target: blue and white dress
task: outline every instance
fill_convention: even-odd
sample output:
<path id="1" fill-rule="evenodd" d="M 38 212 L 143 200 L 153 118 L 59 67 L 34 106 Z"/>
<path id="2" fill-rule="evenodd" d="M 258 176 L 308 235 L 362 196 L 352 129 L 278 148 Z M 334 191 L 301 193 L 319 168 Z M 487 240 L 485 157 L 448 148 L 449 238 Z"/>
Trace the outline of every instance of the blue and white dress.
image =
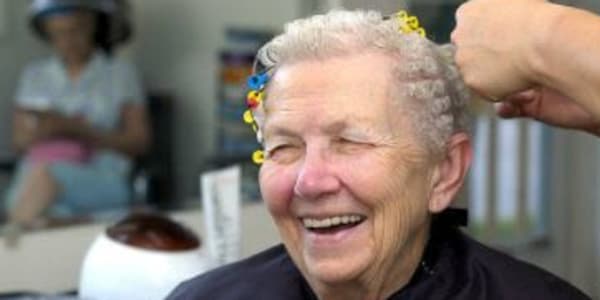
<path id="1" fill-rule="evenodd" d="M 49 109 L 67 116 L 82 116 L 97 130 L 108 131 L 117 130 L 121 123 L 121 114 L 123 106 L 127 104 L 142 104 L 145 99 L 137 73 L 132 65 L 120 59 L 106 56 L 103 52 L 96 51 L 79 79 L 75 83 L 70 79 L 66 70 L 59 58 L 54 57 L 30 64 L 25 69 L 21 77 L 16 97 L 17 107 L 41 109 Z M 47 212 L 53 217 L 66 217 L 78 215 L 88 215 L 109 210 L 117 210 L 126 206 L 130 196 L 128 178 L 132 162 L 128 157 L 115 151 L 104 149 L 96 149 L 88 163 L 82 164 L 66 161 L 51 162 L 48 166 L 51 174 L 59 186 L 59 194 L 54 204 Z M 19 193 L 22 180 L 27 173 L 30 166 L 27 160 L 23 159 L 19 164 L 16 176 L 8 193 L 7 203 L 9 208 L 13 206 Z"/>

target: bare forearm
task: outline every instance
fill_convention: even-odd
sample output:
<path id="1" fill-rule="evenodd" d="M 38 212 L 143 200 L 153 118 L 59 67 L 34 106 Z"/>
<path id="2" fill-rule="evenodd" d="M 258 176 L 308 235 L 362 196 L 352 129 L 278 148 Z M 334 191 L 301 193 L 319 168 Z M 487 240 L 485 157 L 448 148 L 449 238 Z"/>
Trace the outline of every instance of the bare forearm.
<path id="1" fill-rule="evenodd" d="M 89 132 L 91 131 L 88 124 L 82 120 L 77 118 L 65 117 L 60 116 L 54 113 L 40 112 L 20 110 L 15 114 L 13 126 L 13 142 L 17 151 L 23 152 L 36 143 L 57 138 L 65 138 L 87 142 Z"/>
<path id="2" fill-rule="evenodd" d="M 30 136 L 20 132 L 20 130 L 14 128 L 13 133 L 12 141 L 14 149 L 19 153 L 24 152 L 34 143 L 34 138 Z"/>
<path id="3" fill-rule="evenodd" d="M 92 136 L 92 142 L 95 147 L 112 149 L 120 152 L 132 157 L 138 156 L 145 153 L 150 143 L 151 137 L 146 111 L 143 105 L 134 104 L 123 107 L 121 114 L 121 122 L 119 130 L 107 133 L 97 133 Z"/>
<path id="4" fill-rule="evenodd" d="M 122 153 L 130 157 L 138 156 L 145 153 L 149 145 L 150 139 L 149 134 L 146 132 L 129 133 L 123 132 L 110 132 L 106 133 L 100 132 L 94 132 L 90 137 L 90 143 L 96 148 L 112 149 Z"/>
<path id="5" fill-rule="evenodd" d="M 600 120 L 600 42 L 600 17 L 585 11 L 559 5 L 549 4 L 546 10 L 540 14 L 540 18 L 545 18 L 539 23 L 541 35 L 537 40 L 530 60 L 539 83 L 545 86 L 553 87 L 580 104 Z M 541 24 L 548 24 L 542 28 Z"/>

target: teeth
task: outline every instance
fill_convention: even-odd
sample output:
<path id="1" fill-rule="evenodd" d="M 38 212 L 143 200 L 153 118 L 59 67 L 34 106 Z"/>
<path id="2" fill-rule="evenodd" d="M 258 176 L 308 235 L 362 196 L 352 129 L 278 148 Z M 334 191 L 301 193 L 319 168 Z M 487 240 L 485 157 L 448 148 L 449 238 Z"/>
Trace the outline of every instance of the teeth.
<path id="1" fill-rule="evenodd" d="M 333 217 L 335 218 L 331 218 L 331 225 L 334 226 L 341 224 L 341 218 L 339 217 Z"/>
<path id="2" fill-rule="evenodd" d="M 305 218 L 301 219 L 305 228 L 310 229 L 320 229 L 333 227 L 341 225 L 352 224 L 357 223 L 363 220 L 363 217 L 356 215 L 345 215 L 341 216 L 337 216 L 323 219 Z"/>

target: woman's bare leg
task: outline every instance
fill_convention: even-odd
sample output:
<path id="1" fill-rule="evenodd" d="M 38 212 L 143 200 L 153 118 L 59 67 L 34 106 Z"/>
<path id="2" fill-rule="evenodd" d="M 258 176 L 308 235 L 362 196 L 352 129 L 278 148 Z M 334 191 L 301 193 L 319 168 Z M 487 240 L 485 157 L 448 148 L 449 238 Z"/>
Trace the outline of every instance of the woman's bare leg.
<path id="1" fill-rule="evenodd" d="M 51 175 L 46 164 L 38 164 L 31 167 L 22 184 L 19 195 L 17 197 L 17 201 L 13 209 L 9 214 L 9 222 L 19 224 L 27 227 L 33 225 L 38 218 L 42 217 L 48 208 L 52 205 L 56 198 L 58 191 L 58 187 Z"/>

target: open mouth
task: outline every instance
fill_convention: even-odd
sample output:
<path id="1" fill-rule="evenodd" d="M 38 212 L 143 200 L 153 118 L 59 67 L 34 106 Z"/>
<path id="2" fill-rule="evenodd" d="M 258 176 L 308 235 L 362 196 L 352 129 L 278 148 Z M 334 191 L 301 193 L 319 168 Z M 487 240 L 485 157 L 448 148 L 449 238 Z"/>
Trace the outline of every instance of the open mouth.
<path id="1" fill-rule="evenodd" d="M 319 234 L 331 234 L 357 226 L 363 222 L 367 218 L 360 215 L 350 214 L 352 215 L 343 215 L 324 218 L 311 218 L 309 217 L 301 218 L 301 221 L 305 229 L 311 232 Z"/>

